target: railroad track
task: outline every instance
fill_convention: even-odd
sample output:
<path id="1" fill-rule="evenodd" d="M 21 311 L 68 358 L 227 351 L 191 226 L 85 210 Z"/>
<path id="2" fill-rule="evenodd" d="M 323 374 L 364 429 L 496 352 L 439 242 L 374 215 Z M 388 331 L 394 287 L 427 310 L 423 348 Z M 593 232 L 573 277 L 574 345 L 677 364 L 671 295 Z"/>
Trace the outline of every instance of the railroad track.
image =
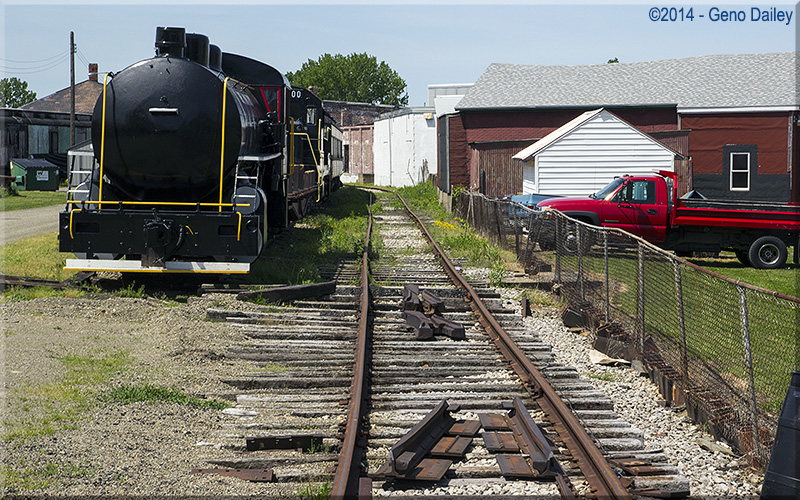
<path id="1" fill-rule="evenodd" d="M 339 498 L 432 495 L 498 497 L 542 495 L 573 497 L 632 498 L 636 495 L 668 497 L 686 496 L 688 484 L 658 451 L 645 451 L 642 434 L 613 413 L 613 402 L 578 378 L 576 369 L 556 364 L 550 347 L 524 328 L 520 315 L 503 307 L 501 297 L 484 282 L 465 280 L 452 263 L 433 254 L 421 228 L 431 221 L 413 221 L 393 195 L 380 193 L 383 210 L 373 222 L 384 243 L 380 261 L 345 262 L 329 273 L 341 282 L 353 282 L 360 273 L 362 286 L 339 286 L 324 298 L 297 300 L 288 306 L 254 306 L 252 311 L 208 310 L 208 318 L 225 321 L 249 336 L 249 343 L 231 348 L 227 358 L 254 366 L 254 372 L 226 380 L 232 392 L 220 395 L 237 403 L 229 410 L 219 450 L 208 453 L 213 469 L 195 472 L 234 474 L 246 479 L 255 476 L 265 480 L 265 491 L 280 497 L 313 490 Z M 402 312 L 401 303 L 411 310 L 416 300 L 429 308 L 436 302 L 435 314 L 464 327 L 462 333 L 452 329 L 425 341 L 417 338 L 429 334 L 424 318 L 412 329 L 404 318 L 422 314 Z M 372 286 L 366 272 L 371 268 Z"/>

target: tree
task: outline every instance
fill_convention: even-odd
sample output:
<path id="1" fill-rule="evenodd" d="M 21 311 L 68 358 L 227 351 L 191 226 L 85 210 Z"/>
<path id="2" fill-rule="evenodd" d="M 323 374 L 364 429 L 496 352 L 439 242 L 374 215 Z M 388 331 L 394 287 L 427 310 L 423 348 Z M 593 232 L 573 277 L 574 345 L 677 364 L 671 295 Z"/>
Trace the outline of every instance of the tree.
<path id="1" fill-rule="evenodd" d="M 28 90 L 28 83 L 15 77 L 0 79 L 0 99 L 2 99 L 1 106 L 11 108 L 17 108 L 36 100 L 36 93 Z"/>
<path id="2" fill-rule="evenodd" d="M 619 61 L 617 57 L 608 60 L 607 63 L 610 64 L 619 63 Z"/>
<path id="3" fill-rule="evenodd" d="M 340 54 L 332 55 L 325 53 L 315 61 L 310 59 L 297 71 L 286 75 L 293 86 L 307 88 L 316 85 L 320 99 L 404 106 L 408 104 L 407 84 L 385 61 L 378 62 L 375 56 L 363 53 L 344 56 Z"/>

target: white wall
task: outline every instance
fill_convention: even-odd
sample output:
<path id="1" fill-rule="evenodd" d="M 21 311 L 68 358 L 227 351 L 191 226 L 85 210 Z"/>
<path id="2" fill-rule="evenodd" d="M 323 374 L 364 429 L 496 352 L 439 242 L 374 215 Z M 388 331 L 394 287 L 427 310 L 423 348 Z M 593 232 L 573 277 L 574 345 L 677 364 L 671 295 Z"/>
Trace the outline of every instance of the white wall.
<path id="1" fill-rule="evenodd" d="M 620 175 L 650 174 L 655 169 L 674 171 L 674 156 L 672 152 L 609 113 L 604 112 L 581 125 L 541 151 L 523 166 L 523 192 L 571 196 L 584 196 L 594 193 Z"/>
<path id="2" fill-rule="evenodd" d="M 376 120 L 374 124 L 373 144 L 375 185 L 384 186 L 403 187 L 417 184 L 427 179 L 428 174 L 435 174 L 437 170 L 436 125 L 435 115 L 431 112 L 421 113 L 414 112 L 397 116 Z"/>

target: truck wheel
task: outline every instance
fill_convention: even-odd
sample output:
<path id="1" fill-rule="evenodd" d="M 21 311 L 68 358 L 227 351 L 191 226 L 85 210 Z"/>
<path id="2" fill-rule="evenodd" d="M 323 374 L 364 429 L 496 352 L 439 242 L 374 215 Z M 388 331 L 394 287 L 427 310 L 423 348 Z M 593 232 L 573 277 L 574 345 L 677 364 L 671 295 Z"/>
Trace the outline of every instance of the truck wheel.
<path id="1" fill-rule="evenodd" d="M 748 257 L 748 253 L 746 250 L 736 249 L 734 252 L 737 258 L 740 262 L 741 263 L 746 266 L 750 266 L 751 265 L 750 261 Z"/>
<path id="2" fill-rule="evenodd" d="M 782 267 L 786 261 L 788 256 L 787 248 L 784 242 L 779 238 L 772 236 L 763 236 L 754 241 L 751 245 L 748 252 L 748 257 L 751 264 L 754 268 L 761 269 L 774 269 Z"/>
<path id="3" fill-rule="evenodd" d="M 563 248 L 567 255 L 575 255 L 580 253 L 585 255 L 595 243 L 595 237 L 593 233 L 586 229 L 583 230 L 581 236 L 582 239 L 580 247 L 578 249 L 578 232 L 577 226 L 569 229 L 563 240 Z"/>

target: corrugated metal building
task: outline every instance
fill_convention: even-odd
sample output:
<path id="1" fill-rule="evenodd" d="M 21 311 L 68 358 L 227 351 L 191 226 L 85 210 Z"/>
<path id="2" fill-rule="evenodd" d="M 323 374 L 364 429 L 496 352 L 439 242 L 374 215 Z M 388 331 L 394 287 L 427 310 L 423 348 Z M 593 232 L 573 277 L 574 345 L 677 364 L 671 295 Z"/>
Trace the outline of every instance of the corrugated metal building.
<path id="1" fill-rule="evenodd" d="M 515 155 L 513 159 L 520 160 L 523 173 L 522 194 L 536 193 L 569 196 L 586 196 L 597 191 L 621 174 L 637 175 L 650 173 L 654 170 L 673 170 L 676 153 L 655 139 L 645 134 L 607 110 L 597 109 L 582 114 Z"/>

